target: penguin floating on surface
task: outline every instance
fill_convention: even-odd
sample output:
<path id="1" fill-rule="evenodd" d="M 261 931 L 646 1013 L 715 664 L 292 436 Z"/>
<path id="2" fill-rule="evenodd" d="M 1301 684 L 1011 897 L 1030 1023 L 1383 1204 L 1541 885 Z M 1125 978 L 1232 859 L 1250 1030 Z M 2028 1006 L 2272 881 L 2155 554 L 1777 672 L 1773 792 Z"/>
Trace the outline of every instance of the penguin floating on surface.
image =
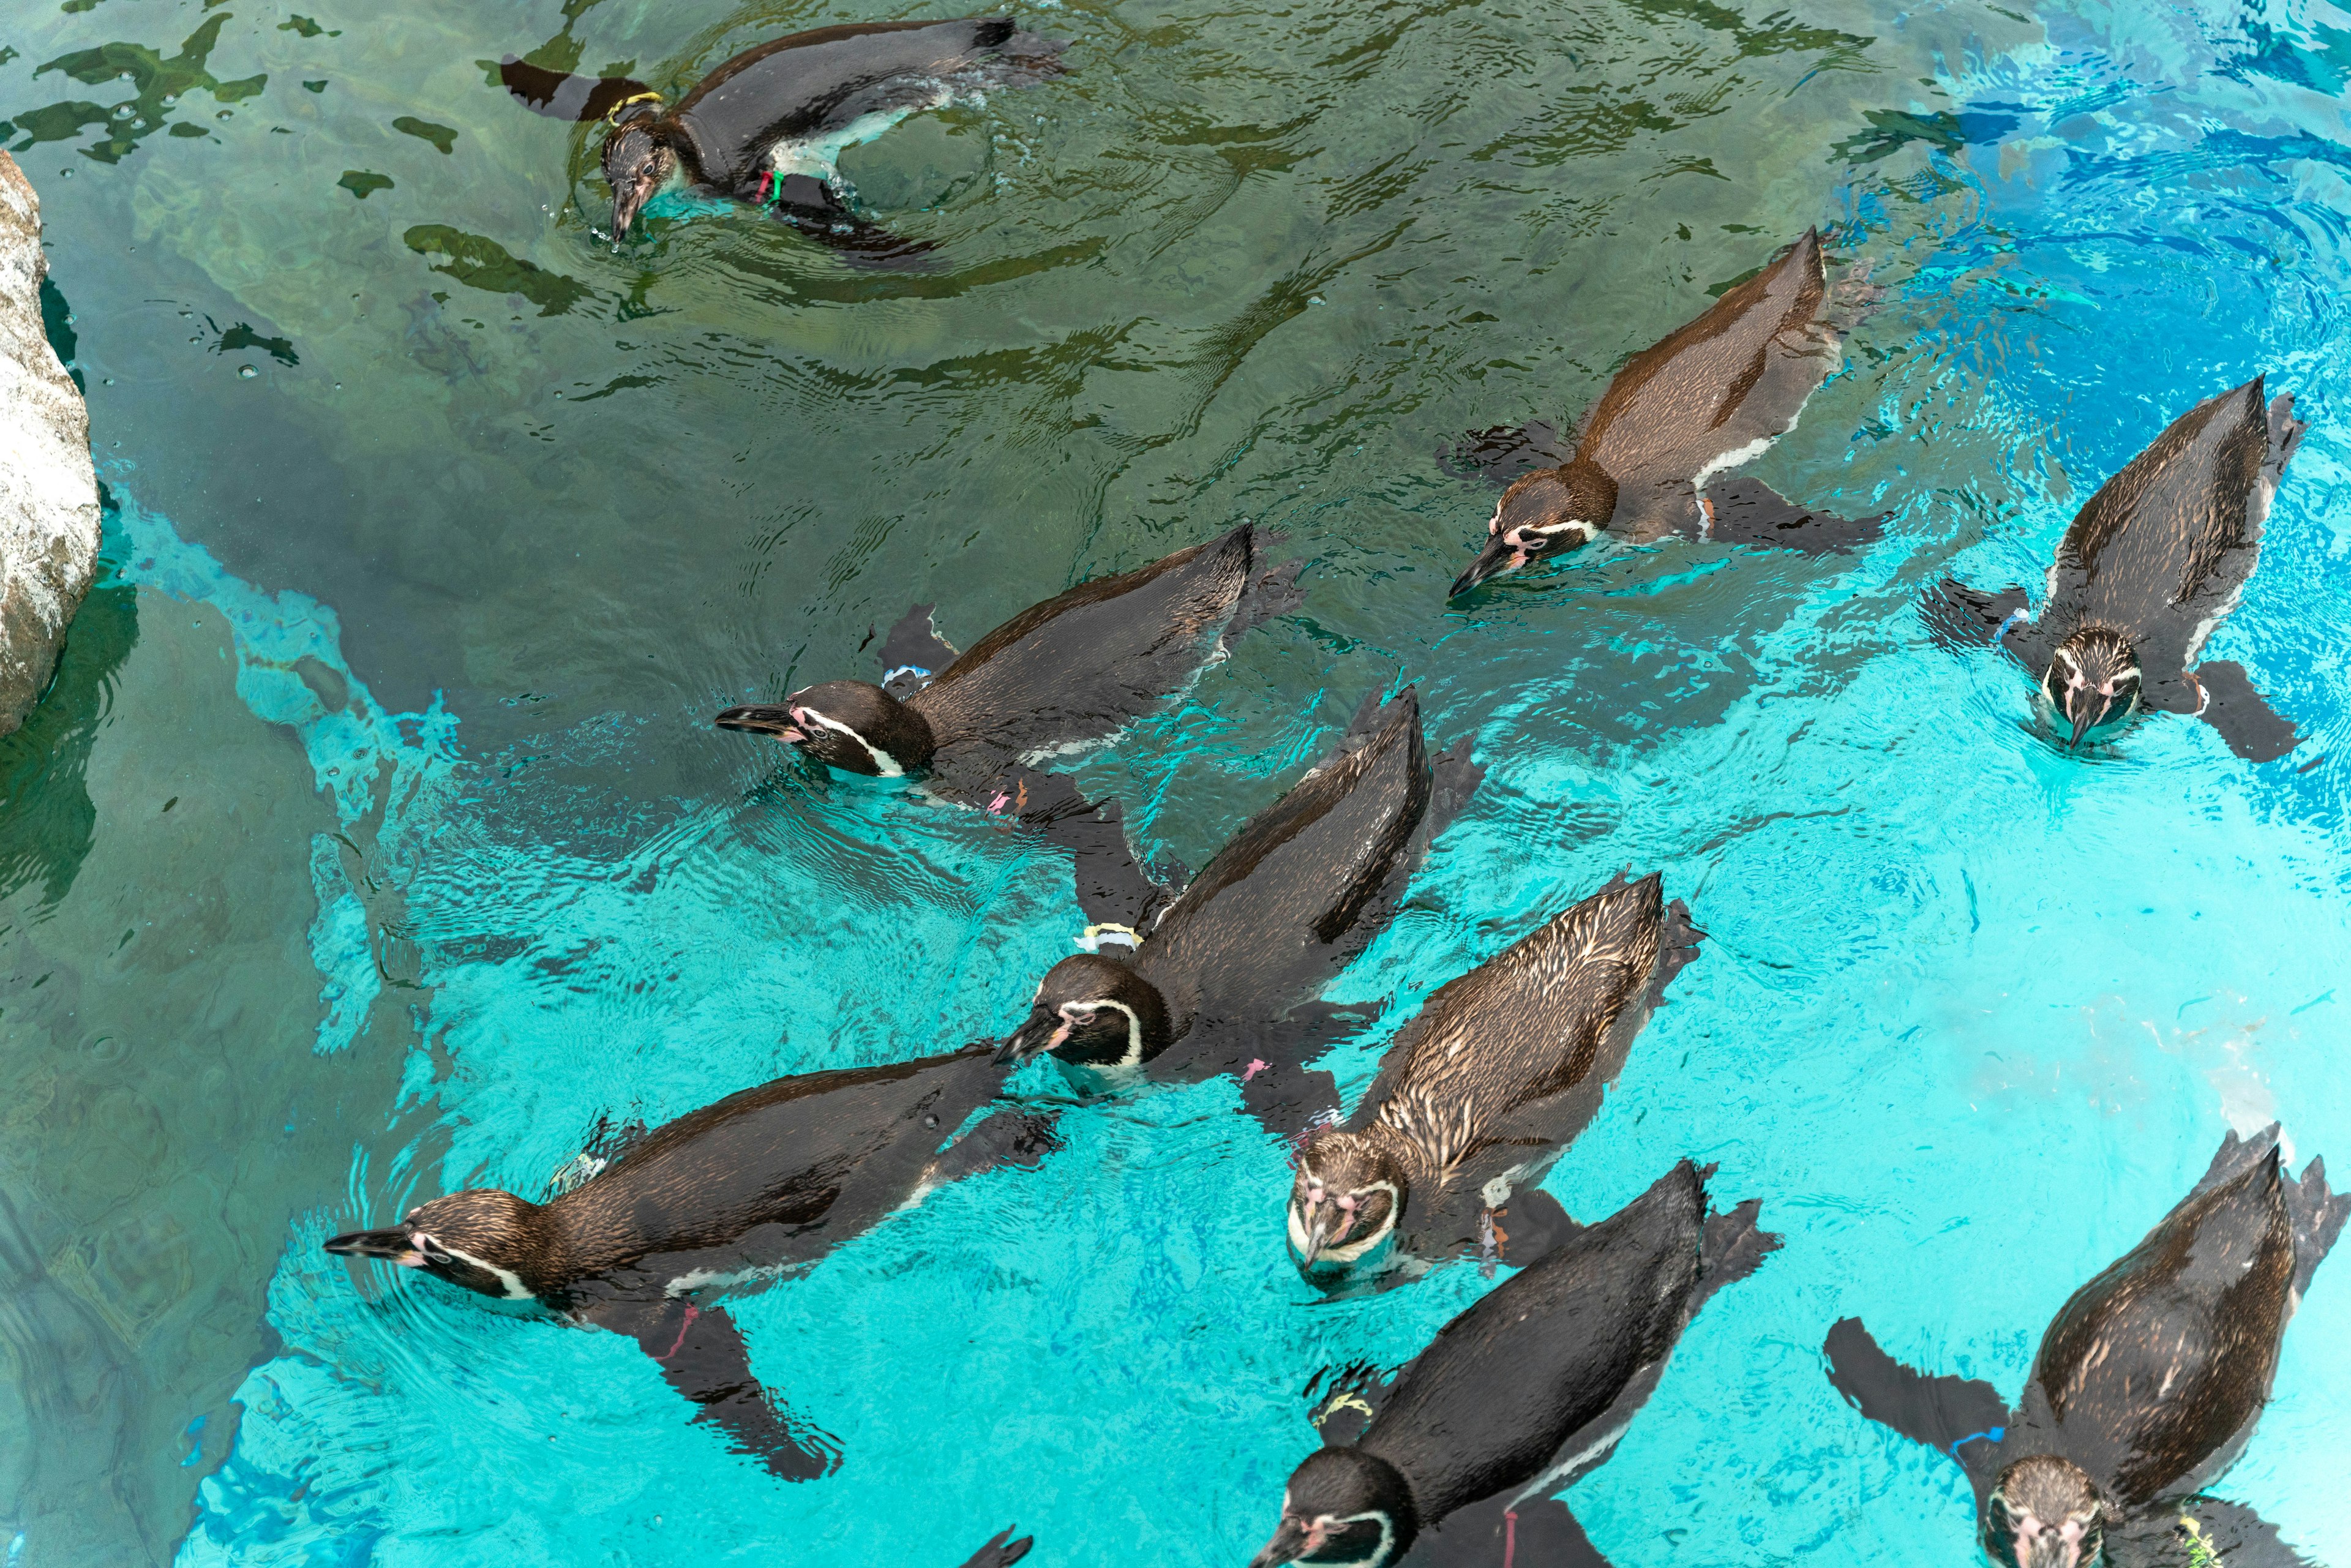
<path id="1" fill-rule="evenodd" d="M 1717 1289 L 1750 1272 L 1781 1239 L 1758 1228 L 1756 1201 L 1709 1216 L 1703 1172 L 1686 1159 L 1616 1215 L 1573 1234 L 1450 1321 L 1390 1385 L 1345 1390 L 1324 1409 L 1324 1448 L 1298 1465 L 1285 1490 L 1278 1530 L 1250 1568 L 1295 1563 L 1361 1568 L 1467 1568 L 1515 1560 L 1549 1568 L 1605 1568 L 1603 1560 L 1555 1494 L 1605 1460 L 1653 1390 L 1682 1331 Z M 1377 1406 L 1352 1446 L 1339 1446 L 1338 1409 Z"/>
<path id="2" fill-rule="evenodd" d="M 454 1192 L 414 1208 L 395 1227 L 336 1236 L 323 1245 L 333 1255 L 387 1260 L 495 1299 L 538 1301 L 579 1322 L 630 1334 L 706 1420 L 782 1479 L 799 1481 L 830 1473 L 841 1458 L 834 1441 L 778 1408 L 754 1378 L 741 1332 L 707 1293 L 805 1266 L 938 1186 L 1002 1163 L 1032 1163 L 1055 1144 L 1049 1122 L 1007 1107 L 949 1143 L 958 1127 L 996 1096 L 1005 1074 L 986 1045 L 900 1064 L 794 1075 L 734 1094 L 653 1130 L 583 1183 L 541 1204 L 494 1187 Z"/>
<path id="3" fill-rule="evenodd" d="M 2121 1568 L 2177 1561 L 2182 1535 L 2246 1568 L 2298 1561 L 2249 1509 L 2198 1496 L 2238 1458 L 2270 1394 L 2284 1326 L 2343 1227 L 2351 1199 L 2328 1191 L 2322 1160 L 2313 1159 L 2298 1182 L 2285 1176 L 2276 1125 L 2247 1141 L 2229 1134 L 2202 1180 L 2137 1246 L 2069 1298 L 2045 1330 L 2020 1404 L 2013 1409 L 1986 1381 L 1927 1375 L 1894 1361 L 1854 1318 L 1834 1324 L 1825 1342 L 1832 1382 L 1866 1417 L 1956 1458 L 1975 1489 L 1983 1548 L 2001 1568 L 2095 1568 L 2103 1555 Z"/>
<path id="4" fill-rule="evenodd" d="M 1884 518 L 1855 522 L 1796 508 L 1752 477 L 1709 485 L 1715 476 L 1753 460 L 1795 424 L 1806 400 L 1841 364 L 1841 329 L 1831 317 L 1842 305 L 1827 282 L 1816 228 L 1782 251 L 1764 271 L 1726 291 L 1708 310 L 1625 363 L 1587 413 L 1571 451 L 1548 423 L 1492 430 L 1472 438 L 1458 455 L 1493 478 L 1515 476 L 1497 506 L 1482 551 L 1449 589 L 1449 598 L 1541 560 L 1557 559 L 1606 534 L 1637 545 L 1674 537 L 1823 551 L 1849 548 L 1876 535 Z"/>
<path id="5" fill-rule="evenodd" d="M 2271 501 L 2307 426 L 2293 415 L 2292 393 L 2265 402 L 2262 377 L 2190 409 L 2097 491 L 2077 514 L 2060 540 L 2041 613 L 2032 617 L 2021 587 L 1988 594 L 1947 580 L 1928 591 L 1924 609 L 1931 633 L 1948 646 L 1995 643 L 2038 675 L 2040 691 L 2072 750 L 2095 728 L 2121 723 L 2143 708 L 2201 716 L 2238 757 L 2259 763 L 2283 757 L 2297 744 L 2294 727 L 2264 703 L 2237 663 L 2195 661 L 2213 628 L 2234 608 L 2258 561 Z"/>
<path id="6" fill-rule="evenodd" d="M 1301 1148 L 1288 1210 L 1289 1244 L 1302 1271 L 1343 1270 L 1381 1261 L 1391 1242 L 1417 1266 L 1492 1241 L 1495 1214 L 1533 1185 L 1598 1111 L 1603 1095 L 1673 975 L 1697 956 L 1699 938 L 1681 901 L 1664 902 L 1659 873 L 1633 882 L 1622 875 L 1483 965 L 1441 986 L 1394 1040 L 1370 1090 L 1351 1119 Z"/>
<path id="7" fill-rule="evenodd" d="M 612 238 L 623 239 L 647 202 L 674 179 L 761 208 L 852 257 L 888 264 L 928 248 L 893 236 L 858 216 L 836 161 L 842 149 L 872 140 L 905 117 L 998 89 L 1030 86 L 1060 73 L 1066 42 L 1019 32 L 1008 18 L 852 23 L 807 31 L 761 44 L 719 65 L 673 107 L 641 81 L 568 76 L 509 57 L 500 68 L 507 90 L 533 110 L 564 120 L 609 121 L 601 163 L 612 193 Z"/>
<path id="8" fill-rule="evenodd" d="M 949 801 L 1008 813 L 1076 852 L 1081 904 L 1094 924 L 1133 926 L 1144 921 L 1161 894 L 1134 863 L 1116 804 L 1087 802 L 1065 777 L 1037 771 L 1037 762 L 1099 746 L 1163 703 L 1252 626 L 1298 606 L 1298 561 L 1263 568 L 1264 532 L 1246 524 L 1134 571 L 1091 580 L 1022 612 L 959 654 L 930 632 L 926 607 L 919 607 L 884 642 L 885 682 L 831 681 L 793 692 L 783 704 L 726 708 L 714 721 L 723 728 L 772 736 L 828 767 L 874 777 L 924 776 L 929 791 Z"/>
<path id="9" fill-rule="evenodd" d="M 1117 1089 L 1146 1076 L 1193 1081 L 1230 1071 L 1242 1076 L 1244 1103 L 1270 1125 L 1286 1132 L 1337 1098 L 1327 1073 L 1301 1074 L 1297 1062 L 1330 1040 L 1337 1009 L 1308 1005 L 1316 991 L 1384 926 L 1426 841 L 1475 788 L 1480 770 L 1468 762 L 1467 741 L 1432 766 L 1422 736 L 1416 692 L 1409 687 L 1383 706 L 1375 693 L 1364 702 L 1338 747 L 1277 801 L 1250 821 L 1142 932 L 1124 959 L 1099 950 L 1065 958 L 1042 977 L 1027 1019 L 1007 1038 L 1001 1056 L 1015 1062 L 1049 1051 L 1081 1088 Z M 1437 822 L 1426 823 L 1435 797 Z"/>

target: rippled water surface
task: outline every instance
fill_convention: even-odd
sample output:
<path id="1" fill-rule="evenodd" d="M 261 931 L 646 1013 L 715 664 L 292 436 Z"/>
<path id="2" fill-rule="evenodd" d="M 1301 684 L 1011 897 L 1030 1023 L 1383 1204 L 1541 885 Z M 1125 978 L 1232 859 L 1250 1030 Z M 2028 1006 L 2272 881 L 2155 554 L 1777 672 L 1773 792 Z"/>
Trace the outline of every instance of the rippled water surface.
<path id="1" fill-rule="evenodd" d="M 1033 600 L 1254 518 L 1286 529 L 1308 599 L 1082 772 L 1125 799 L 1142 847 L 1196 864 L 1323 749 L 1365 690 L 1416 681 L 1437 741 L 1474 736 L 1488 783 L 1432 854 L 1405 914 L 1330 995 L 1388 1003 L 1381 1030 L 1330 1061 L 1353 1092 L 1419 998 L 1625 866 L 1660 869 L 1710 936 L 1550 1190 L 1595 1218 L 1690 1153 L 1787 1244 L 1699 1317 L 1623 1447 L 1569 1501 L 1617 1564 L 1967 1562 L 1971 1507 L 1957 1468 L 1860 1421 L 1822 1376 L 1825 1326 L 1861 1312 L 1897 1354 L 2019 1390 L 2049 1314 L 2178 1199 L 2227 1128 L 2283 1118 L 2296 1153 L 2347 1163 L 2346 714 L 2351 16 L 2316 0 L 2263 6 L 1632 3 L 1052 6 L 1023 19 L 1071 40 L 1065 78 L 909 120 L 843 162 L 875 214 L 937 247 L 927 272 L 863 273 L 752 214 L 676 204 L 623 248 L 603 241 L 590 135 L 523 112 L 489 81 L 501 54 L 677 86 L 760 37 L 886 10 L 717 5 L 36 0 L 0 26 L 0 118 L 45 203 L 60 341 L 86 382 L 109 508 L 104 568 L 46 706 L 0 752 L 0 1258 L 12 1401 L 0 1404 L 0 1515 L 10 1563 L 954 1563 L 1017 1519 L 1046 1563 L 1239 1563 L 1262 1542 L 1310 1433 L 1299 1389 L 1327 1361 L 1405 1357 L 1488 1283 L 1462 1267 L 1393 1292 L 1322 1304 L 1283 1257 L 1284 1151 L 1212 1083 L 1071 1114 L 1042 1168 L 961 1183 L 737 1308 L 760 1375 L 844 1443 L 838 1475 L 790 1487 L 700 1429 L 630 1343 L 323 1257 L 318 1240 L 469 1181 L 537 1192 L 604 1118 L 661 1120 L 780 1072 L 908 1057 L 1003 1031 L 1080 922 L 1053 857 L 883 783 L 811 777 L 707 715 L 868 664 L 867 631 L 919 601 L 963 643 Z M 1578 412 L 1612 370 L 1813 223 L 1889 293 L 1762 476 L 1809 503 L 1894 514 L 1884 538 L 1854 558 L 1625 549 L 1445 609 L 1492 493 L 1435 458 L 1463 430 Z M 1911 601 L 1935 575 L 2033 582 L 2074 506 L 2191 402 L 2264 371 L 2311 418 L 2248 600 L 2216 638 L 2310 737 L 2288 763 L 2248 768 L 2204 726 L 2160 719 L 2081 759 L 2037 739 L 2016 673 L 1928 645 Z M 2332 1263 L 2291 1326 L 2273 1406 L 2225 1485 L 2316 1559 L 2351 1560 L 2351 1262 Z"/>

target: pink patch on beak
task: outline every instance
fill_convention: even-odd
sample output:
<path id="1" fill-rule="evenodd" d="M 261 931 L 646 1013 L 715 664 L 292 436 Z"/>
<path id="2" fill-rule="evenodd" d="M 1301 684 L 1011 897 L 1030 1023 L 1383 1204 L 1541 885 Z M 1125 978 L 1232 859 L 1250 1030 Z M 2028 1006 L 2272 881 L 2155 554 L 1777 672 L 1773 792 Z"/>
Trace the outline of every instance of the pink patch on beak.
<path id="1" fill-rule="evenodd" d="M 1051 1036 L 1044 1049 L 1049 1051 L 1056 1049 L 1068 1040 L 1072 1031 L 1072 1024 L 1065 1019 Z"/>

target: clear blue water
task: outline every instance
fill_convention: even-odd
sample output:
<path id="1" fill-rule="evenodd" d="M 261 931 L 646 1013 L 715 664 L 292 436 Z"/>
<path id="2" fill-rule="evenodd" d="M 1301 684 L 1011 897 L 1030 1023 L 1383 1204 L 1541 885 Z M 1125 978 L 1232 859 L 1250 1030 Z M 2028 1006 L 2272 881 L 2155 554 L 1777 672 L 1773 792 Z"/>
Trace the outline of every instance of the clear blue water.
<path id="1" fill-rule="evenodd" d="M 110 491 L 106 570 L 48 705 L 0 754 L 0 1028 L 16 1094 L 0 1113 L 9 1389 L 0 1406 L 0 1516 L 21 1563 L 954 1563 L 1016 1520 L 1048 1563 L 1246 1562 L 1311 1436 L 1297 1391 L 1329 1360 L 1405 1357 L 1488 1285 L 1462 1268 L 1381 1296 L 1322 1302 L 1283 1259 L 1283 1152 L 1211 1084 L 1070 1116 L 1044 1166 L 959 1185 L 737 1308 L 761 1376 L 844 1443 L 837 1476 L 788 1487 L 700 1431 L 632 1346 L 411 1279 L 361 1287 L 319 1239 L 474 1181 L 536 1190 L 608 1113 L 658 1121 L 780 1072 L 911 1056 L 1003 1030 L 1078 924 L 1054 862 L 879 783 L 810 780 L 705 717 L 724 704 L 857 668 L 866 626 L 927 599 L 960 642 L 1049 591 L 1256 517 L 1313 559 L 1307 613 L 1275 626 L 1084 772 L 1127 800 L 1143 844 L 1197 864 L 1322 749 L 1368 686 L 1417 680 L 1436 738 L 1476 735 L 1488 783 L 1430 859 L 1407 913 L 1329 994 L 1388 1003 L 1384 1024 L 1622 866 L 1659 867 L 1711 936 L 1549 1188 L 1579 1217 L 1613 1210 L 1683 1153 L 1720 1164 L 1719 1197 L 1758 1197 L 1786 1248 L 1705 1311 L 1620 1451 L 1569 1500 L 1618 1564 L 1964 1562 L 1971 1509 L 1956 1468 L 1861 1422 L 1821 1375 L 1825 1326 L 1859 1312 L 1897 1354 L 2018 1390 L 2049 1314 L 2177 1200 L 2226 1130 L 2283 1118 L 2296 1153 L 2351 1161 L 2344 1030 L 2346 505 L 2350 23 L 2326 5 L 1759 10 L 1663 5 L 1057 9 L 1071 77 L 904 124 L 844 161 L 862 196 L 949 259 L 914 280 L 852 274 L 771 225 L 684 206 L 625 252 L 598 243 L 589 139 L 513 110 L 473 63 L 511 50 L 681 82 L 760 37 L 868 12 L 595 4 L 256 11 L 82 0 L 10 19 L 0 101 L 38 188 Z M 1762 475 L 1807 501 L 1896 511 L 1885 540 L 1853 559 L 1626 551 L 1442 611 L 1491 497 L 1433 460 L 1458 431 L 1580 408 L 1611 368 L 1815 221 L 1891 293 Z M 2159 720 L 2082 759 L 2037 739 L 2015 672 L 1928 646 L 1910 602 L 1936 575 L 2034 582 L 2073 508 L 2188 403 L 2261 371 L 2312 420 L 2245 603 L 2215 639 L 2311 737 L 2290 764 L 2249 769 L 2201 726 Z M 2334 1262 L 2302 1305 L 2260 1433 L 2224 1485 L 2319 1561 L 2351 1557 L 2351 1290 Z M 1369 1080 L 1377 1034 L 1332 1061 L 1352 1092 Z"/>

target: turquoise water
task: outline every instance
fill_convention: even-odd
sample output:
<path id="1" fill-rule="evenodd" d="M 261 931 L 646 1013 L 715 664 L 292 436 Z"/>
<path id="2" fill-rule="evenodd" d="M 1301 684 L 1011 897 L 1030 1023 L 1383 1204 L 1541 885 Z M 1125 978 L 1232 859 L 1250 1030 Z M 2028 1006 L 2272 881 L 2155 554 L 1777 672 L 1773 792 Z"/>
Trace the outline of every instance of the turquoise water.
<path id="1" fill-rule="evenodd" d="M 52 265 L 110 497 L 105 570 L 45 707 L 0 753 L 0 1019 L 15 1094 L 2 1110 L 0 1513 L 16 1563 L 955 1563 L 1016 1520 L 1046 1563 L 1246 1562 L 1310 1442 L 1299 1388 L 1329 1360 L 1405 1356 L 1488 1284 L 1461 1268 L 1384 1295 L 1322 1302 L 1283 1259 L 1283 1153 L 1212 1083 L 1071 1115 L 1043 1167 L 955 1186 L 736 1310 L 762 1378 L 845 1445 L 835 1477 L 788 1487 L 697 1428 L 633 1346 L 421 1281 L 352 1275 L 318 1240 L 471 1181 L 537 1190 L 606 1116 L 659 1121 L 779 1072 L 902 1058 L 1003 1031 L 1080 923 L 1053 860 L 879 782 L 810 779 L 706 716 L 862 665 L 865 630 L 925 600 L 958 643 L 1073 580 L 1138 564 L 1248 517 L 1287 528 L 1309 598 L 1082 773 L 1126 800 L 1143 847 L 1197 864 L 1322 751 L 1367 688 L 1417 681 L 1436 740 L 1474 736 L 1488 781 L 1429 859 L 1406 913 L 1329 995 L 1387 1003 L 1380 1031 L 1331 1061 L 1352 1092 L 1422 996 L 1626 866 L 1660 869 L 1710 936 L 1549 1188 L 1579 1217 L 1613 1210 L 1687 1152 L 1788 1244 L 1700 1316 L 1622 1448 L 1569 1502 L 1617 1564 L 1965 1562 L 1972 1520 L 1957 1468 L 1860 1421 L 1821 1375 L 1825 1326 L 1857 1312 L 1897 1354 L 2018 1391 L 2049 1314 L 2177 1200 L 2228 1128 L 2283 1118 L 2296 1154 L 2351 1162 L 2351 1088 L 2336 1068 L 2346 906 L 2339 650 L 2351 625 L 2345 465 L 2350 32 L 2329 7 L 1813 6 L 1050 7 L 1070 77 L 905 122 L 842 162 L 874 213 L 939 247 L 930 273 L 856 274 L 771 224 L 682 205 L 621 252 L 600 242 L 591 137 L 515 110 L 475 63 L 507 53 L 677 85 L 761 37 L 880 11 L 601 5 L 308 8 L 74 0 L 0 31 L 0 117 L 44 200 Z M 1813 504 L 1895 511 L 1885 539 L 1853 559 L 1622 551 L 1443 609 L 1492 497 L 1434 460 L 1459 431 L 1579 409 L 1611 369 L 1813 222 L 1890 294 L 1761 476 Z M 2310 737 L 2289 763 L 2250 769 L 2202 726 L 2158 720 L 2080 759 L 2037 739 L 2016 673 L 1928 646 L 1910 601 L 1938 574 L 2035 582 L 2072 509 L 2184 406 L 2261 371 L 2312 420 L 2246 601 L 2214 640 Z M 2259 1435 L 2223 1486 L 2319 1561 L 2351 1558 L 2351 1292 L 2333 1263 L 2302 1306 Z"/>

